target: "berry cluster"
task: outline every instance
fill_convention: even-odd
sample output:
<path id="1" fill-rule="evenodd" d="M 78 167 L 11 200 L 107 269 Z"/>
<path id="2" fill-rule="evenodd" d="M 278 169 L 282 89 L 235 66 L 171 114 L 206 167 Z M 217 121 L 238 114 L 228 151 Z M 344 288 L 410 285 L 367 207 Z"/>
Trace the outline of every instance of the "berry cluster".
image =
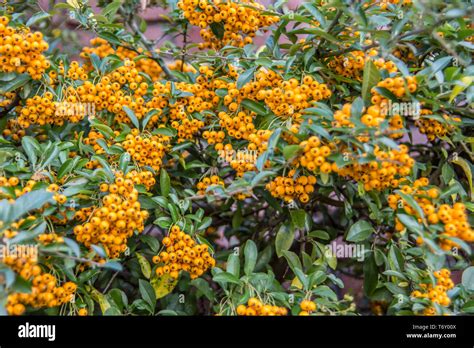
<path id="1" fill-rule="evenodd" d="M 228 162 L 232 169 L 236 170 L 236 177 L 242 177 L 245 172 L 255 170 L 256 153 L 247 149 L 239 150 L 234 150 L 231 143 L 225 145 L 221 144 L 217 144 L 216 148 L 220 157 L 223 161 Z"/>
<path id="2" fill-rule="evenodd" d="M 19 125 L 18 120 L 19 119 L 8 119 L 4 129 L 3 130 L 2 135 L 7 138 L 7 137 L 11 137 L 11 138 L 14 142 L 18 142 L 26 135 L 26 131 Z M 38 140 L 46 140 L 44 139 L 40 139 L 46 134 L 41 134 L 38 136 Z M 45 131 L 39 128 L 38 133 L 43 132 Z"/>
<path id="3" fill-rule="evenodd" d="M 56 117 L 55 112 L 55 104 L 53 100 L 53 95 L 51 92 L 47 92 L 42 96 L 36 96 L 27 99 L 25 105 L 20 108 L 18 119 L 20 126 L 24 128 L 28 128 L 32 124 L 36 124 L 40 125 L 51 124 L 61 125 L 65 122 L 63 117 Z"/>
<path id="4" fill-rule="evenodd" d="M 408 76 L 404 78 L 402 77 L 391 78 L 387 78 L 381 81 L 371 90 L 372 96 L 371 100 L 372 104 L 377 105 L 381 107 L 387 107 L 388 101 L 385 97 L 381 96 L 376 89 L 376 87 L 384 88 L 391 92 L 394 96 L 398 98 L 402 98 L 408 90 L 410 93 L 414 93 L 417 89 L 417 85 L 416 78 L 412 76 Z"/>
<path id="5" fill-rule="evenodd" d="M 16 236 L 17 235 L 20 228 L 23 224 L 29 221 L 37 219 L 35 217 L 30 215 L 25 218 L 20 219 L 10 224 L 10 228 L 4 230 L 3 233 L 5 237 L 5 238 L 10 239 Z M 2 225 L 2 223 L 0 223 L 0 228 Z"/>
<path id="6" fill-rule="evenodd" d="M 317 307 L 316 303 L 310 300 L 303 300 L 300 304 L 301 311 L 299 313 L 300 316 L 307 316 L 311 314 L 312 312 L 316 311 Z"/>
<path id="7" fill-rule="evenodd" d="M 87 68 L 86 66 L 81 66 L 79 62 L 74 60 L 68 65 L 67 72 L 62 61 L 59 64 L 58 68 L 60 76 L 66 76 L 73 80 L 80 80 L 84 81 L 88 79 Z M 57 74 L 56 71 L 52 70 L 48 74 L 51 79 L 54 83 L 57 78 Z"/>
<path id="8" fill-rule="evenodd" d="M 443 234 L 450 237 L 454 237 L 469 242 L 474 242 L 474 232 L 470 226 L 467 217 L 465 205 L 462 203 L 455 203 L 452 207 L 446 204 L 437 204 L 436 200 L 439 196 L 439 189 L 435 187 L 429 187 L 429 182 L 427 178 L 420 178 L 415 181 L 412 186 L 407 185 L 401 186 L 401 191 L 406 194 L 412 196 L 423 211 L 426 220 L 429 225 L 436 225 L 440 224 L 444 227 L 439 240 L 442 250 L 449 250 L 454 247 L 460 247 L 457 243 L 447 238 L 443 238 Z M 390 207 L 394 210 L 398 208 L 404 209 L 406 213 L 414 216 L 422 223 L 422 217 L 417 213 L 416 209 L 409 205 L 400 195 L 396 193 L 388 196 L 388 202 Z M 395 229 L 400 232 L 406 227 L 397 219 Z M 418 245 L 423 243 L 423 239 L 420 235 L 417 240 Z"/>
<path id="9" fill-rule="evenodd" d="M 112 139 L 106 139 L 103 134 L 94 130 L 90 130 L 86 138 L 85 136 L 82 140 L 84 144 L 92 146 L 93 149 L 96 154 L 104 154 L 105 152 L 104 148 L 102 147 L 98 141 L 100 139 L 104 141 L 108 146 L 112 145 Z M 115 131 L 114 135 L 118 136 L 121 132 Z M 93 163 L 98 165 L 97 161 L 92 161 Z M 94 167 L 96 167 L 95 164 Z"/>
<path id="10" fill-rule="evenodd" d="M 382 58 L 375 58 L 378 54 L 378 50 L 372 49 L 365 53 L 362 51 L 353 51 L 341 56 L 332 57 L 328 62 L 328 66 L 336 73 L 345 77 L 360 81 L 362 78 L 363 69 L 367 61 L 372 60 L 376 67 L 380 70 L 385 70 L 389 73 L 394 73 L 398 71 L 396 65 L 391 61 L 387 61 Z M 369 45 L 372 44 L 372 40 L 365 40 L 365 45 Z"/>
<path id="11" fill-rule="evenodd" d="M 389 4 L 397 5 L 401 4 L 402 5 L 410 5 L 412 2 L 412 0 L 381 0 L 379 1 L 375 1 L 375 2 L 381 9 L 385 10 L 388 8 Z"/>
<path id="12" fill-rule="evenodd" d="M 211 176 L 202 178 L 197 184 L 197 190 L 198 188 L 197 194 L 200 195 L 205 195 L 207 191 L 206 191 L 209 186 L 211 186 L 216 185 L 224 187 L 225 185 L 224 181 L 218 176 L 217 175 L 213 175 Z"/>
<path id="13" fill-rule="evenodd" d="M 284 307 L 280 307 L 275 305 L 267 304 L 257 298 L 253 297 L 248 300 L 247 305 L 241 304 L 236 309 L 237 315 L 242 316 L 285 316 L 288 314 L 288 310 Z"/>
<path id="14" fill-rule="evenodd" d="M 426 109 L 421 109 L 421 115 L 429 115 L 427 116 L 416 120 L 415 124 L 419 129 L 421 133 L 426 134 L 429 141 L 433 141 L 437 138 L 441 138 L 452 132 L 455 128 L 453 123 L 457 123 L 462 120 L 458 117 L 451 117 L 445 114 L 443 116 L 443 123 L 436 119 L 429 116 L 433 114 L 432 110 Z"/>
<path id="15" fill-rule="evenodd" d="M 266 15 L 262 13 L 265 9 L 264 6 L 253 0 L 243 0 L 239 2 L 214 0 L 180 0 L 177 5 L 183 12 L 184 17 L 192 24 L 201 27 L 201 36 L 205 42 L 200 45 L 201 48 L 219 48 L 228 45 L 239 47 L 252 43 L 252 39 L 258 30 L 271 25 L 275 23 L 279 20 L 279 16 Z M 221 25 L 223 30 L 222 37 L 218 37 L 212 29 L 212 27 Z"/>
<path id="16" fill-rule="evenodd" d="M 43 245 L 47 245 L 55 243 L 63 243 L 64 241 L 63 237 L 55 233 L 45 233 L 38 235 L 37 240 L 37 241 Z"/>
<path id="17" fill-rule="evenodd" d="M 360 119 L 360 122 L 366 126 L 371 128 L 378 129 L 382 122 L 387 118 L 388 110 L 382 108 L 378 105 L 370 105 Z M 341 110 L 336 110 L 334 114 L 334 119 L 332 122 L 332 127 L 343 127 L 354 128 L 355 124 L 351 118 L 351 112 L 352 104 L 346 102 Z M 388 135 L 393 138 L 400 138 L 403 134 L 402 130 L 404 126 L 402 117 L 397 114 L 392 116 L 389 120 Z M 368 134 L 357 135 L 357 139 L 362 142 L 368 142 L 370 138 Z"/>
<path id="18" fill-rule="evenodd" d="M 339 167 L 333 164 L 332 169 L 341 176 L 348 176 L 359 182 L 363 182 L 365 191 L 378 190 L 383 190 L 390 187 L 394 188 L 399 186 L 400 181 L 399 178 L 403 178 L 409 174 L 415 162 L 408 154 L 408 147 L 404 145 L 399 145 L 399 150 L 394 149 L 385 151 L 376 146 L 373 153 L 377 160 L 361 163 L 351 163 L 354 158 L 349 158 L 347 166 Z M 362 158 L 367 156 L 363 153 Z"/>
<path id="19" fill-rule="evenodd" d="M 267 184 L 266 187 L 274 197 L 282 199 L 286 202 L 291 202 L 297 199 L 303 203 L 307 203 L 310 197 L 309 195 L 314 192 L 314 186 L 316 183 L 316 178 L 313 176 L 300 176 L 295 179 L 292 177 L 295 175 L 295 171 L 292 169 L 287 177 L 278 176 L 272 181 Z"/>
<path id="20" fill-rule="evenodd" d="M 195 68 L 191 65 L 186 63 L 185 62 L 183 66 L 183 61 L 178 59 L 168 64 L 168 68 L 171 70 L 184 72 L 186 73 L 187 72 L 196 73 L 197 72 Z"/>
<path id="21" fill-rule="evenodd" d="M 100 58 L 104 58 L 111 55 L 116 55 L 122 60 L 134 61 L 136 65 L 137 70 L 146 74 L 153 80 L 156 80 L 161 77 L 162 69 L 156 61 L 150 58 L 146 57 L 146 53 L 139 47 L 138 52 L 133 51 L 121 46 L 115 49 L 104 39 L 100 38 L 93 38 L 90 42 L 91 47 L 84 47 L 81 53 L 82 58 L 90 59 L 91 54 L 95 54 Z"/>
<path id="22" fill-rule="evenodd" d="M 167 147 L 168 137 L 161 135 L 140 134 L 139 129 L 132 129 L 130 134 L 127 135 L 125 140 L 122 144 L 123 148 L 128 152 L 133 160 L 141 167 L 148 166 L 157 172 L 159 171 L 162 165 L 162 161 Z"/>
<path id="23" fill-rule="evenodd" d="M 139 172 L 135 170 L 132 170 L 125 174 L 124 178 L 132 180 L 135 185 L 144 185 L 147 191 L 151 191 L 150 190 L 156 183 L 156 179 L 155 181 L 154 174 L 150 171 L 144 170 Z M 121 173 L 116 173 L 116 176 L 121 177 Z"/>
<path id="24" fill-rule="evenodd" d="M 0 108 L 4 108 L 10 105 L 14 100 L 17 95 L 13 92 L 7 92 L 5 93 L 1 93 L 0 96 Z"/>
<path id="25" fill-rule="evenodd" d="M 423 283 L 419 285 L 422 291 L 416 290 L 411 293 L 411 296 L 417 298 L 424 298 L 429 299 L 432 303 L 436 303 L 441 306 L 447 307 L 451 304 L 451 300 L 446 292 L 454 287 L 454 283 L 450 277 L 451 273 L 448 269 L 443 268 L 443 269 L 434 272 L 433 274 L 436 279 L 436 283 L 434 287 L 431 283 Z M 424 310 L 423 315 L 427 315 L 429 316 L 438 314 L 434 306 L 430 306 Z"/>
<path id="26" fill-rule="evenodd" d="M 58 287 L 58 280 L 54 275 L 43 272 L 41 268 L 37 263 L 37 257 L 21 258 L 16 256 L 8 255 L 1 261 L 26 280 L 31 282 L 31 293 L 13 293 L 9 295 L 7 299 L 6 310 L 9 315 L 20 315 L 25 312 L 26 306 L 30 306 L 34 308 L 49 307 L 55 307 L 68 302 L 72 301 L 77 285 L 71 282 L 67 282 Z"/>
<path id="27" fill-rule="evenodd" d="M 162 251 L 157 255 L 153 257 L 153 262 L 160 265 L 156 270 L 156 274 L 160 276 L 167 274 L 176 279 L 178 278 L 181 270 L 189 272 L 191 279 L 195 279 L 202 275 L 207 269 L 215 266 L 215 261 L 210 253 L 206 244 L 196 244 L 192 237 L 184 232 L 176 225 L 172 227 L 168 237 L 163 238 L 162 243 L 166 249 Z"/>
<path id="28" fill-rule="evenodd" d="M 23 28 L 14 28 L 8 25 L 10 20 L 4 16 L 0 18 L 0 71 L 8 73 L 10 72 L 27 73 L 35 80 L 39 80 L 46 69 L 50 68 L 50 64 L 43 54 L 49 47 L 47 43 L 43 40 L 43 36 L 41 32 L 37 32 L 31 33 L 27 27 Z"/>
<path id="29" fill-rule="evenodd" d="M 224 129 L 226 129 L 228 135 L 237 139 L 248 139 L 249 136 L 255 132 L 255 127 L 253 123 L 253 118 L 255 114 L 251 112 L 249 113 L 243 110 L 238 112 L 233 115 L 223 111 L 218 112 L 219 121 L 219 125 Z M 229 95 L 224 98 L 224 104 L 230 103 L 227 105 L 230 111 L 236 111 L 238 107 L 237 103 L 230 100 L 225 100 Z"/>
<path id="30" fill-rule="evenodd" d="M 300 146 L 303 152 L 303 153 L 298 159 L 298 163 L 302 166 L 306 168 L 310 171 L 314 171 L 318 170 L 323 173 L 330 173 L 332 169 L 332 165 L 327 161 L 327 157 L 331 154 L 331 148 L 326 145 L 322 145 L 320 139 L 316 136 L 311 136 L 308 140 L 300 142 Z"/>
<path id="31" fill-rule="evenodd" d="M 207 140 L 208 144 L 212 145 L 215 144 L 219 144 L 223 142 L 225 137 L 225 135 L 224 131 L 207 131 L 207 130 L 202 133 L 202 137 L 206 140 Z"/>
<path id="32" fill-rule="evenodd" d="M 297 79 L 293 78 L 287 81 L 282 81 L 278 87 L 267 90 L 257 96 L 264 97 L 263 99 L 268 107 L 272 110 L 274 114 L 283 118 L 291 118 L 298 121 L 301 116 L 301 111 L 311 106 L 311 102 L 316 102 L 330 97 L 332 93 L 326 84 L 320 83 L 308 74 L 303 79 L 301 84 Z"/>
<path id="33" fill-rule="evenodd" d="M 18 187 L 21 183 L 19 178 L 15 176 L 12 176 L 8 178 L 4 176 L 0 176 L 0 187 L 6 187 L 13 188 L 13 194 L 8 193 L 11 191 L 6 191 L 4 190 L 0 191 L 0 198 L 6 198 L 13 202 L 15 198 L 22 196 L 22 195 L 31 191 L 37 183 L 37 181 L 29 179 L 24 185 L 25 186 Z"/>
<path id="34" fill-rule="evenodd" d="M 188 140 L 193 140 L 195 136 L 204 125 L 204 122 L 194 116 L 206 110 L 212 110 L 218 104 L 219 100 L 213 89 L 213 83 L 209 81 L 201 75 L 197 79 L 195 84 L 192 84 L 183 82 L 175 83 L 175 89 L 180 91 L 178 95 L 171 95 L 172 87 L 170 81 L 163 84 L 159 82 L 154 83 L 152 92 L 153 98 L 146 103 L 147 110 L 155 109 L 156 113 L 151 118 L 148 125 L 153 125 L 160 121 L 165 122 L 171 120 L 171 126 L 178 131 L 178 142 L 182 142 Z M 166 107 L 170 110 L 166 113 L 163 111 Z"/>
<path id="35" fill-rule="evenodd" d="M 107 194 L 102 199 L 102 207 L 96 207 L 88 217 L 88 222 L 74 227 L 74 232 L 76 239 L 87 247 L 94 245 L 102 244 L 107 255 L 112 258 L 116 258 L 127 249 L 127 239 L 133 235 L 134 231 L 142 232 L 144 228 L 144 223 L 148 216 L 147 210 L 141 210 L 141 206 L 138 200 L 138 191 L 134 188 L 134 184 L 132 180 L 117 176 L 114 183 L 109 185 L 104 183 L 100 187 L 100 191 Z"/>

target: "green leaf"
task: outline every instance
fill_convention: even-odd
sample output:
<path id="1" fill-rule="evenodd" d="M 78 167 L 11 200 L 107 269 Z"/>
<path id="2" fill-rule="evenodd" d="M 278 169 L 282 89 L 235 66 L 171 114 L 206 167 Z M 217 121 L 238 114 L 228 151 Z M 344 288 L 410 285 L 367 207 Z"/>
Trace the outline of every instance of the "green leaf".
<path id="1" fill-rule="evenodd" d="M 329 140 L 332 139 L 332 138 L 328 131 L 321 126 L 314 124 L 308 124 L 307 127 L 308 128 L 318 135 Z"/>
<path id="2" fill-rule="evenodd" d="M 73 170 L 79 159 L 77 156 L 77 160 L 71 158 L 65 161 L 61 166 L 58 171 L 58 179 L 60 179 L 71 172 Z"/>
<path id="3" fill-rule="evenodd" d="M 128 300 L 127 296 L 122 290 L 118 289 L 112 289 L 107 294 L 114 303 L 117 308 L 121 311 L 128 306 Z"/>
<path id="4" fill-rule="evenodd" d="M 348 241 L 355 242 L 359 242 L 367 240 L 368 237 L 375 231 L 372 225 L 368 222 L 364 220 L 360 220 L 351 226 L 346 237 L 347 242 Z"/>
<path id="5" fill-rule="evenodd" d="M 375 65 L 371 60 L 367 60 L 365 64 L 362 82 L 362 97 L 365 102 L 369 101 L 371 96 L 370 89 L 374 86 L 380 81 L 381 77 L 380 73 Z"/>
<path id="6" fill-rule="evenodd" d="M 474 291 L 474 266 L 469 266 L 471 267 L 466 268 L 463 273 L 462 276 L 462 283 L 465 288 L 470 291 Z"/>
<path id="7" fill-rule="evenodd" d="M 0 220 L 7 221 L 15 221 L 17 220 L 27 213 L 33 210 L 38 209 L 48 203 L 52 202 L 53 193 L 49 192 L 45 190 L 34 190 L 23 195 L 16 200 L 14 205 L 12 205 L 5 200 L 1 201 L 0 202 L 6 202 L 6 206 L 8 206 L 8 208 L 3 209 L 0 204 Z"/>
<path id="8" fill-rule="evenodd" d="M 117 261 L 109 261 L 99 266 L 102 268 L 108 269 L 119 272 L 123 270 L 123 267 L 121 263 Z"/>
<path id="9" fill-rule="evenodd" d="M 232 218 L 232 227 L 233 229 L 237 229 L 241 226 L 243 219 L 241 206 L 239 205 Z"/>
<path id="10" fill-rule="evenodd" d="M 263 171 L 259 173 L 252 179 L 251 184 L 252 188 L 253 187 L 257 186 L 263 179 L 267 177 L 275 174 L 275 172 L 271 171 Z"/>
<path id="11" fill-rule="evenodd" d="M 251 240 L 249 238 L 246 243 L 244 251 L 245 260 L 244 267 L 244 271 L 246 275 L 248 275 L 252 274 L 256 264 L 258 253 L 257 247 L 255 243 Z"/>
<path id="12" fill-rule="evenodd" d="M 227 272 L 237 277 L 237 278 L 240 277 L 240 260 L 238 255 L 233 252 L 228 256 L 226 267 Z"/>
<path id="13" fill-rule="evenodd" d="M 149 235 L 141 235 L 140 239 L 148 245 L 153 253 L 157 253 L 159 250 L 160 244 L 158 240 L 153 236 Z"/>
<path id="14" fill-rule="evenodd" d="M 336 44 L 340 44 L 341 40 L 326 32 L 321 29 L 312 27 L 314 28 L 306 28 L 294 30 L 288 33 L 295 34 L 311 34 L 326 39 L 326 40 Z"/>
<path id="15" fill-rule="evenodd" d="M 137 252 L 136 254 L 138 262 L 140 266 L 142 272 L 144 276 L 148 279 L 150 278 L 151 274 L 151 268 L 150 264 L 146 258 L 144 256 Z"/>
<path id="16" fill-rule="evenodd" d="M 93 53 L 89 55 L 91 62 L 93 66 L 96 71 L 100 72 L 101 59 L 100 58 L 97 54 Z"/>
<path id="17" fill-rule="evenodd" d="M 364 276 L 364 292 L 367 296 L 371 296 L 375 290 L 377 286 L 378 282 L 378 269 L 372 252 L 365 260 L 363 268 Z"/>
<path id="18" fill-rule="evenodd" d="M 227 272 L 221 272 L 214 275 L 213 280 L 213 281 L 223 283 L 231 283 L 239 285 L 240 284 L 240 280 L 232 274 L 231 274 Z"/>
<path id="19" fill-rule="evenodd" d="M 197 288 L 199 292 L 203 294 L 209 301 L 213 300 L 215 296 L 214 294 L 214 290 L 212 289 L 207 281 L 201 278 L 196 278 L 190 282 L 191 285 Z M 201 294 L 197 293 L 197 297 L 199 298 Z"/>
<path id="20" fill-rule="evenodd" d="M 108 126 L 104 124 L 100 123 L 96 120 L 94 119 L 91 123 L 92 127 L 96 129 L 106 137 L 109 138 L 115 138 L 115 135 L 113 130 Z"/>
<path id="21" fill-rule="evenodd" d="M 294 273 L 297 268 L 301 269 L 303 268 L 301 263 L 296 253 L 295 253 L 291 251 L 283 251 L 283 254 L 285 258 L 288 262 L 288 264 L 293 271 Z"/>
<path id="22" fill-rule="evenodd" d="M 17 275 L 13 284 L 12 285 L 12 290 L 15 292 L 20 293 L 24 293 L 26 294 L 31 293 L 31 283 L 26 280 L 20 276 Z"/>
<path id="23" fill-rule="evenodd" d="M 111 306 L 106 296 L 91 286 L 87 285 L 86 284 L 85 288 L 95 302 L 99 303 L 99 305 L 103 314 L 108 310 Z"/>
<path id="24" fill-rule="evenodd" d="M 142 279 L 139 279 L 139 289 L 141 297 L 149 304 L 151 309 L 154 310 L 154 309 L 156 305 L 156 297 L 155 292 L 153 287 L 149 282 Z"/>
<path id="25" fill-rule="evenodd" d="M 291 220 L 295 228 L 300 229 L 307 229 L 308 227 L 308 220 L 309 218 L 305 210 L 301 209 L 296 209 L 298 210 L 290 210 L 290 212 Z"/>
<path id="26" fill-rule="evenodd" d="M 210 216 L 206 216 L 197 227 L 197 229 L 198 231 L 203 230 L 210 226 L 212 223 L 212 218 Z"/>
<path id="27" fill-rule="evenodd" d="M 47 12 L 42 12 L 44 11 L 36 13 L 34 15 L 29 18 L 25 25 L 28 27 L 29 27 L 36 23 L 40 21 L 52 17 L 50 16 L 52 15 Z"/>
<path id="28" fill-rule="evenodd" d="M 5 94 L 5 93 L 13 91 L 19 88 L 24 86 L 25 84 L 31 80 L 31 79 L 30 75 L 26 74 L 21 74 L 23 75 L 18 75 L 17 77 L 10 81 L 0 86 L 0 93 Z"/>
<path id="29" fill-rule="evenodd" d="M 294 157 L 301 151 L 301 147 L 298 145 L 288 145 L 283 148 L 283 154 L 285 159 L 288 160 Z"/>
<path id="30" fill-rule="evenodd" d="M 294 229 L 290 229 L 289 227 L 285 225 L 281 225 L 277 233 L 275 241 L 275 250 L 278 257 L 279 257 L 283 256 L 283 252 L 289 249 L 293 243 L 294 239 L 294 233 L 295 235 Z"/>
<path id="31" fill-rule="evenodd" d="M 463 305 L 462 310 L 463 313 L 467 313 L 474 314 L 474 300 L 472 300 L 467 302 Z"/>
<path id="32" fill-rule="evenodd" d="M 153 133 L 160 134 L 165 136 L 172 137 L 176 135 L 176 131 L 173 129 L 162 127 L 164 128 L 156 128 L 153 132 Z"/>
<path id="33" fill-rule="evenodd" d="M 474 76 L 466 76 L 462 78 L 461 77 L 460 82 L 457 82 L 455 86 L 454 86 L 450 95 L 449 101 L 450 103 L 462 92 L 471 85 L 474 81 Z"/>
<path id="34" fill-rule="evenodd" d="M 452 58 L 451 56 L 446 56 L 448 57 L 443 57 L 438 59 L 434 62 L 432 64 L 430 68 L 431 70 L 431 76 L 432 76 L 444 68 L 451 62 Z"/>
<path id="35" fill-rule="evenodd" d="M 405 214 L 396 214 L 397 217 L 403 225 L 409 229 L 410 231 L 415 232 L 419 234 L 423 234 L 423 226 L 420 224 L 418 222 L 415 218 L 409 215 Z"/>
<path id="36" fill-rule="evenodd" d="M 30 136 L 24 136 L 21 141 L 22 145 L 23 148 L 32 166 L 35 167 L 37 162 L 37 153 L 41 153 L 41 147 L 37 140 L 33 138 Z"/>
<path id="37" fill-rule="evenodd" d="M 249 110 L 254 112 L 259 115 L 266 115 L 267 113 L 267 111 L 264 105 L 261 103 L 248 99 L 244 99 L 243 101 L 242 99 L 241 105 Z"/>
<path id="38" fill-rule="evenodd" d="M 169 197 L 168 196 L 170 192 L 170 178 L 167 172 L 164 168 L 161 169 L 160 178 L 160 188 L 162 196 L 167 197 Z"/>
<path id="39" fill-rule="evenodd" d="M 463 170 L 467 179 L 469 184 L 471 201 L 474 200 L 473 180 L 473 176 L 471 168 L 471 164 L 466 160 L 462 158 L 458 157 L 457 159 L 453 159 L 451 162 L 461 167 Z"/>
<path id="40" fill-rule="evenodd" d="M 404 267 L 404 259 L 400 249 L 395 245 L 393 243 L 389 250 L 388 259 L 390 264 L 392 268 L 399 272 L 403 271 Z"/>
<path id="41" fill-rule="evenodd" d="M 43 160 L 41 161 L 41 165 L 39 169 L 43 169 L 47 167 L 49 165 L 55 160 L 56 160 L 60 152 L 60 150 L 57 144 L 52 144 L 51 146 L 47 147 L 41 157 Z"/>
<path id="42" fill-rule="evenodd" d="M 414 198 L 410 195 L 408 195 L 404 193 L 400 190 L 395 190 L 395 194 L 396 193 L 412 208 L 417 212 L 419 217 L 424 218 L 424 212 Z"/>
<path id="43" fill-rule="evenodd" d="M 221 22 L 213 22 L 208 26 L 210 27 L 212 32 L 218 39 L 222 39 L 224 35 L 224 24 Z"/>
<path id="44" fill-rule="evenodd" d="M 322 240 L 328 240 L 330 239 L 330 235 L 325 231 L 321 230 L 314 230 L 316 231 L 312 231 L 307 235 L 314 238 L 324 239 Z"/>
<path id="45" fill-rule="evenodd" d="M 129 107 L 125 106 L 123 106 L 123 109 L 126 113 L 133 125 L 138 129 L 140 125 L 139 126 L 139 122 L 135 114 Z"/>
<path id="46" fill-rule="evenodd" d="M 237 80 L 237 84 L 236 85 L 237 89 L 240 89 L 246 84 L 253 79 L 254 74 L 256 69 L 256 66 L 246 70 L 241 74 L 239 76 Z"/>

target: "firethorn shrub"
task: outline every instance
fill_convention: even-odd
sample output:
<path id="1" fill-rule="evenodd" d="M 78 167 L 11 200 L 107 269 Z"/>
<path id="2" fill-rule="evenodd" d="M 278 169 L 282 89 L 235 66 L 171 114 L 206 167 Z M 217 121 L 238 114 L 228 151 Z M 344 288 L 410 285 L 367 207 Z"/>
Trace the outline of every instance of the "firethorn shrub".
<path id="1" fill-rule="evenodd" d="M 241 316 L 390 315 L 454 315 L 474 312 L 473 227 L 474 85 L 472 4 L 467 1 L 412 2 L 407 0 L 297 1 L 291 10 L 284 0 L 267 7 L 253 0 L 98 1 L 98 7 L 81 0 L 38 6 L 35 2 L 9 1 L 0 8 L 0 313 L 10 315 L 237 315 Z M 162 38 L 150 38 L 143 13 L 158 5 L 166 14 L 165 24 L 158 24 Z"/>

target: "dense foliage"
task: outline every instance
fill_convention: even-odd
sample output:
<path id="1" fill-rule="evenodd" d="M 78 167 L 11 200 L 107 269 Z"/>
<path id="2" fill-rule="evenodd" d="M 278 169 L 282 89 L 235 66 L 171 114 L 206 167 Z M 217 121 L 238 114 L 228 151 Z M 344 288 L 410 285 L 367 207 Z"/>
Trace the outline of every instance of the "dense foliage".
<path id="1" fill-rule="evenodd" d="M 50 1 L 47 9 L 30 1 L 6 1 L 0 8 L 0 234 L 3 242 L 0 267 L 0 310 L 2 314 L 99 315 L 353 315 L 361 314 L 414 315 L 474 313 L 473 220 L 473 168 L 474 44 L 473 7 L 469 1 L 343 0 L 299 2 L 292 10 L 283 0 L 266 7 L 252 0 L 227 0 L 99 1 L 96 7 L 83 0 L 61 2 Z M 147 22 L 140 15 L 154 7 L 161 7 L 161 37 L 147 37 Z M 198 32 L 201 39 L 190 40 Z"/>

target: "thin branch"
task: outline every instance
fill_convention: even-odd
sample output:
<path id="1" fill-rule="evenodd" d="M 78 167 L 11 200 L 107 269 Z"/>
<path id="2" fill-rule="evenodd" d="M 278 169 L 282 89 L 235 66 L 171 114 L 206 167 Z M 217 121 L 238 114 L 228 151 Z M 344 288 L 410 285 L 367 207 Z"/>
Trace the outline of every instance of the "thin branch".
<path id="1" fill-rule="evenodd" d="M 150 53 L 151 54 L 151 58 L 156 61 L 163 71 L 166 76 L 169 80 L 176 81 L 176 79 L 166 64 L 158 54 L 156 53 L 155 48 L 153 45 L 139 29 L 135 21 L 131 20 L 129 23 L 129 25 L 133 32 L 140 37 L 140 39 L 143 44 Z"/>
<path id="2" fill-rule="evenodd" d="M 338 10 L 335 17 L 327 29 L 326 32 L 330 34 L 330 33 L 338 23 L 343 13 L 342 10 Z M 326 41 L 324 37 L 320 40 L 320 41 L 316 49 L 319 50 L 319 47 L 321 47 L 325 41 Z"/>
<path id="3" fill-rule="evenodd" d="M 107 284 L 103 291 L 104 295 L 107 292 L 110 287 L 117 276 L 120 272 L 118 271 L 114 273 Z"/>
<path id="4" fill-rule="evenodd" d="M 390 39 L 387 43 L 387 47 L 388 46 L 393 43 L 397 43 L 403 39 L 411 36 L 431 32 L 437 27 L 444 23 L 446 20 L 445 18 L 434 23 L 432 27 L 414 30 L 406 33 L 395 38 Z M 374 44 L 367 45 L 360 48 L 354 47 L 350 47 L 340 50 L 331 52 L 321 55 L 321 58 L 333 57 L 334 56 L 339 56 L 349 52 L 361 50 L 364 51 L 377 47 L 381 45 L 381 43 L 372 43 Z"/>

